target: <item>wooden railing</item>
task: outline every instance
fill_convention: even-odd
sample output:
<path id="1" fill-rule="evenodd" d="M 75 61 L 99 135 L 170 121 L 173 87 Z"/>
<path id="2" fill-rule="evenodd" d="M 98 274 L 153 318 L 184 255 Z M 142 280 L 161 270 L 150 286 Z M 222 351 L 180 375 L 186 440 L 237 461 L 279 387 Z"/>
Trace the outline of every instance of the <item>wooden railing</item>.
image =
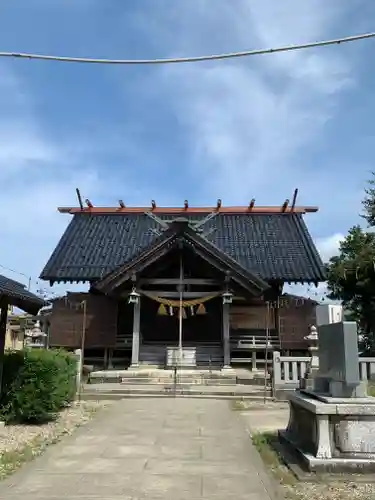
<path id="1" fill-rule="evenodd" d="M 132 333 L 117 333 L 116 338 L 116 347 L 131 348 L 132 346 Z"/>
<path id="2" fill-rule="evenodd" d="M 272 332 L 269 336 L 264 335 L 264 333 L 259 334 L 243 333 L 239 333 L 231 332 L 230 341 L 232 351 L 239 351 L 259 349 L 265 349 L 267 345 L 269 348 L 276 349 L 280 348 L 280 343 L 279 336 Z"/>
<path id="3" fill-rule="evenodd" d="M 272 376 L 274 393 L 285 390 L 293 390 L 299 387 L 299 381 L 305 374 L 311 358 L 305 357 L 281 356 L 280 352 L 273 352 Z M 363 381 L 367 381 L 375 378 L 375 358 L 358 358 L 360 378 Z"/>

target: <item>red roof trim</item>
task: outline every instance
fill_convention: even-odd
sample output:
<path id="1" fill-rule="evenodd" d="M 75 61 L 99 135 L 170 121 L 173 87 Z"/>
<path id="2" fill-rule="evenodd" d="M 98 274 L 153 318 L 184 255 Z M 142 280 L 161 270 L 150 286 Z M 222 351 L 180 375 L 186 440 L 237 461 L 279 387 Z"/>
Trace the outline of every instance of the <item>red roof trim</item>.
<path id="1" fill-rule="evenodd" d="M 269 206 L 252 206 L 204 207 L 157 207 L 153 208 L 149 207 L 122 207 L 87 207 L 81 209 L 80 207 L 59 207 L 58 210 L 61 213 L 75 214 L 79 213 L 93 215 L 126 214 L 151 212 L 157 214 L 171 215 L 198 214 L 208 214 L 212 212 L 231 214 L 242 214 L 246 213 L 263 214 L 267 214 L 314 213 L 318 211 L 318 207 L 310 206 L 299 207 Z"/>

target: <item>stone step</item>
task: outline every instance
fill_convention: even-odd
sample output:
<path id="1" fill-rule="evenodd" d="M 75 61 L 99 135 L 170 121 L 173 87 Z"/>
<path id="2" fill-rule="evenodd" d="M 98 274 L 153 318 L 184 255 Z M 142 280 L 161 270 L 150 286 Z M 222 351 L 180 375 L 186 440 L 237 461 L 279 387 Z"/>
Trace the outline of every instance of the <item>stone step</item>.
<path id="1" fill-rule="evenodd" d="M 203 385 L 208 386 L 213 385 L 228 386 L 232 386 L 236 385 L 236 379 L 219 379 L 215 380 L 209 379 L 186 377 L 177 376 L 177 383 L 180 384 L 181 383 L 191 385 Z M 164 378 L 150 378 L 146 379 L 142 378 L 134 378 L 123 378 L 119 381 L 123 385 L 140 385 L 144 384 L 151 385 L 158 385 L 173 384 L 174 380 L 171 378 L 168 379 Z"/>
<path id="2" fill-rule="evenodd" d="M 258 376 L 260 375 L 249 378 L 245 378 L 237 377 L 236 382 L 238 384 L 248 385 L 257 386 L 264 386 L 265 382 L 265 377 L 263 376 Z M 271 379 L 267 377 L 267 385 L 271 384 Z"/>
<path id="3" fill-rule="evenodd" d="M 265 384 L 264 372 L 257 372 L 229 370 L 214 370 L 212 371 L 196 369 L 177 370 L 177 383 L 187 384 L 194 386 L 232 386 L 241 385 L 250 387 L 255 386 L 263 388 Z M 90 374 L 90 384 L 94 385 L 106 383 L 116 384 L 120 383 L 127 386 L 137 386 L 141 385 L 150 386 L 157 386 L 170 384 L 174 384 L 176 375 L 175 370 L 169 370 L 141 368 L 138 369 L 97 371 Z M 271 382 L 267 379 L 267 386 Z"/>
<path id="4" fill-rule="evenodd" d="M 174 379 L 175 375 L 180 377 L 202 378 L 215 380 L 228 379 L 232 380 L 237 378 L 236 373 L 231 371 L 227 372 L 219 370 L 210 372 L 209 371 L 189 370 L 179 370 L 175 373 L 173 370 L 133 370 L 126 370 L 128 371 L 117 372 L 124 378 L 130 379 L 133 378 L 153 378 Z M 95 372 L 99 374 L 101 372 Z"/>
<path id="5" fill-rule="evenodd" d="M 253 402 L 265 402 L 269 403 L 275 401 L 269 394 L 265 399 L 263 395 L 243 395 L 223 394 L 217 395 L 203 393 L 199 394 L 191 393 L 159 393 L 154 392 L 150 393 L 130 393 L 124 394 L 100 392 L 90 393 L 92 392 L 83 392 L 81 396 L 81 400 L 88 401 L 99 401 L 144 398 L 169 398 L 173 397 L 178 398 L 203 399 L 228 400 L 237 400 Z"/>
<path id="6" fill-rule="evenodd" d="M 148 397 L 155 396 L 163 396 L 177 395 L 186 397 L 205 396 L 222 398 L 227 399 L 248 397 L 260 399 L 270 398 L 271 394 L 269 390 L 264 391 L 256 388 L 242 385 L 231 386 L 200 386 L 187 384 L 149 385 L 143 385 L 135 386 L 120 384 L 112 384 L 105 383 L 93 385 L 85 384 L 83 393 L 85 397 L 105 399 L 110 395 L 110 398 L 119 399 L 130 396 Z"/>
<path id="7" fill-rule="evenodd" d="M 149 370 L 145 369 L 139 370 L 117 370 L 98 371 L 90 373 L 90 383 L 112 382 L 143 383 L 166 383 L 169 381 L 173 382 L 176 375 L 173 370 Z M 221 371 L 213 372 L 194 370 L 182 370 L 177 372 L 177 379 L 192 383 L 209 383 L 211 382 L 220 384 L 222 383 L 235 384 L 237 380 L 235 372 L 226 373 Z"/>
<path id="8" fill-rule="evenodd" d="M 224 386 L 234 386 L 239 384 L 242 385 L 260 387 L 260 388 L 264 387 L 264 379 L 238 379 L 216 378 L 218 379 L 210 378 L 202 378 L 184 377 L 178 376 L 176 381 L 192 385 L 198 385 L 213 386 L 217 385 Z M 174 383 L 174 379 L 171 377 L 159 377 L 155 378 L 145 377 L 128 377 L 112 376 L 114 377 L 98 378 L 99 377 L 91 378 L 90 376 L 90 384 L 95 385 L 105 383 L 120 383 L 123 385 L 156 385 Z M 269 381 L 267 381 L 267 385 L 269 385 Z"/>
<path id="9" fill-rule="evenodd" d="M 103 379 L 99 378 L 90 378 L 90 384 L 95 385 L 105 383 L 120 383 L 124 385 L 147 385 L 174 384 L 174 378 L 135 378 L 137 377 L 130 378 L 114 377 L 112 378 L 107 378 Z M 186 377 L 177 377 L 177 383 L 183 383 L 193 385 L 214 385 L 233 386 L 237 384 L 236 379 L 224 379 L 220 380 L 205 379 Z"/>

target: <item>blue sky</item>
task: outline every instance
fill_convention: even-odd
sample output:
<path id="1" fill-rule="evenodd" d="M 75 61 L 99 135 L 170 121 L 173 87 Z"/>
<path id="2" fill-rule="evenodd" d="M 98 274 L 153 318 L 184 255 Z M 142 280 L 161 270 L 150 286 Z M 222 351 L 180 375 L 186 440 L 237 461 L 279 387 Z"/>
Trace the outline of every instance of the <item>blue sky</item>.
<path id="1" fill-rule="evenodd" d="M 160 205 L 181 205 L 186 197 L 191 204 L 213 204 L 221 197 L 224 204 L 246 204 L 254 196 L 259 204 L 280 204 L 299 187 L 299 203 L 319 205 L 320 212 L 305 219 L 324 258 L 333 253 L 341 236 L 358 220 L 363 189 L 373 167 L 375 96 L 375 74 L 372 67 L 375 39 L 339 46 L 229 61 L 172 66 L 118 67 L 0 59 L 0 131 L 1 233 L 0 264 L 31 276 L 34 290 L 40 272 L 70 219 L 56 212 L 56 206 L 76 204 L 75 187 L 95 204 L 115 205 L 119 198 L 132 205 L 149 204 L 152 198 Z M 303 0 L 188 0 L 4 0 L 0 7 L 0 50 L 109 58 L 143 58 L 185 56 L 269 47 L 356 34 L 374 30 L 375 3 L 364 0 Z M 22 275 L 5 273 L 23 281 Z"/>

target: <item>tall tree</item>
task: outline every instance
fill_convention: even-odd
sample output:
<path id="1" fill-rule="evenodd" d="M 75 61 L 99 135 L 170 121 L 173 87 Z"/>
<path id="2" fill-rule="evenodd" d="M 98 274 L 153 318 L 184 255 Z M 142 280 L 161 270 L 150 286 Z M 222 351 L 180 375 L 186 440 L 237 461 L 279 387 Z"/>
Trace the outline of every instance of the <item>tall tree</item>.
<path id="1" fill-rule="evenodd" d="M 362 216 L 367 222 L 369 227 L 375 227 L 375 174 L 373 171 L 372 177 L 368 182 L 368 186 L 365 190 L 365 197 L 362 203 L 364 210 Z"/>
<path id="2" fill-rule="evenodd" d="M 343 306 L 351 312 L 352 318 L 357 321 L 363 340 L 363 349 L 368 352 L 375 352 L 375 233 L 371 231 L 365 231 L 359 226 L 354 226 L 349 231 L 348 236 L 340 243 L 339 255 L 331 258 L 327 266 L 329 298 L 342 301 Z M 375 226 L 375 177 L 369 183 L 369 187 L 366 191 L 366 196 L 362 203 L 364 208 L 363 216 L 370 226 Z"/>

